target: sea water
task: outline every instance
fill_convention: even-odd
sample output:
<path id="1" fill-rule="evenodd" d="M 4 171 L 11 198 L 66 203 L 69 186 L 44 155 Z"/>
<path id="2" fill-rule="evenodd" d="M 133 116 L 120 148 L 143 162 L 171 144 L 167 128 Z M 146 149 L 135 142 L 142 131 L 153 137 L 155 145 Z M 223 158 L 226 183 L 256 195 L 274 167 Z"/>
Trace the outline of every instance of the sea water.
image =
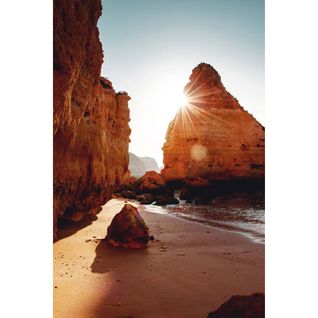
<path id="1" fill-rule="evenodd" d="M 197 205 L 193 203 L 187 203 L 176 196 L 180 200 L 180 205 L 170 205 L 164 206 L 148 205 L 144 207 L 150 212 L 170 214 L 187 220 L 202 223 L 227 230 L 240 232 L 247 235 L 252 239 L 263 244 L 265 241 L 265 200 L 264 191 L 256 191 L 258 192 L 241 193 L 237 193 L 229 195 L 212 198 L 210 203 L 207 205 Z"/>

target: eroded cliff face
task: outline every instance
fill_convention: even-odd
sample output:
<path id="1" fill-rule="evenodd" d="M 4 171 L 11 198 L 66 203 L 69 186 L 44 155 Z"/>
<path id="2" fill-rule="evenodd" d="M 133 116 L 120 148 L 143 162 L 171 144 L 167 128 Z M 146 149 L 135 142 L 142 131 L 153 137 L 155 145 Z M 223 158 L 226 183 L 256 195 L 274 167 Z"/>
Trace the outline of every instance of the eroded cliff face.
<path id="1" fill-rule="evenodd" d="M 210 180 L 251 179 L 264 179 L 264 148 L 265 144 L 264 127 L 251 115 L 243 109 L 232 95 L 227 92 L 221 81 L 221 77 L 213 67 L 208 64 L 200 63 L 192 72 L 189 83 L 184 87 L 189 103 L 179 111 L 174 119 L 169 125 L 166 136 L 166 141 L 163 147 L 164 157 L 164 168 L 161 172 L 166 181 L 177 181 L 195 177 L 200 177 Z"/>
<path id="2" fill-rule="evenodd" d="M 129 165 L 130 175 L 138 178 L 142 176 L 148 171 L 152 171 L 159 172 L 160 170 L 158 165 L 155 159 L 150 157 L 139 157 L 132 153 L 129 153 Z"/>
<path id="3" fill-rule="evenodd" d="M 66 218 L 76 221 L 80 220 L 85 215 L 97 213 L 105 202 L 110 199 L 113 191 L 119 184 L 128 167 L 128 147 L 130 131 L 128 101 L 130 97 L 125 93 L 116 93 L 110 81 L 100 77 L 103 54 L 97 24 L 102 9 L 100 0 L 54 0 L 54 76 L 53 80 L 54 88 L 54 232 L 55 236 L 58 218 Z"/>

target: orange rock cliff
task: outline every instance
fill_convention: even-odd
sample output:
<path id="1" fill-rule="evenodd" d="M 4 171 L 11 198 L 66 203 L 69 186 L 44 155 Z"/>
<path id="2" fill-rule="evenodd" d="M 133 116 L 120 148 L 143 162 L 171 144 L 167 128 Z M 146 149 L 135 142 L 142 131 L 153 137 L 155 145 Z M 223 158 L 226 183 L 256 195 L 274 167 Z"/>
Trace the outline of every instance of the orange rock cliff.
<path id="1" fill-rule="evenodd" d="M 128 101 L 130 97 L 125 93 L 116 93 L 110 81 L 100 77 L 101 67 L 103 60 L 103 52 L 97 24 L 102 8 L 100 0 L 54 0 L 54 70 L 53 74 L 54 96 L 54 208 L 54 234 L 56 238 L 58 218 L 65 218 L 78 222 L 83 216 L 97 213 L 101 208 L 111 197 L 113 191 L 120 183 L 128 168 L 128 147 L 130 131 Z"/>
<path id="2" fill-rule="evenodd" d="M 184 91 L 188 99 L 188 104 L 180 109 L 169 125 L 166 135 L 166 141 L 163 147 L 164 157 L 164 168 L 161 172 L 166 181 L 181 181 L 188 178 L 201 177 L 211 181 L 241 179 L 263 179 L 265 166 L 264 158 L 265 136 L 264 127 L 251 115 L 240 106 L 237 100 L 231 94 L 227 92 L 221 81 L 221 77 L 211 65 L 202 63 L 192 70 L 189 83 L 185 87 Z"/>

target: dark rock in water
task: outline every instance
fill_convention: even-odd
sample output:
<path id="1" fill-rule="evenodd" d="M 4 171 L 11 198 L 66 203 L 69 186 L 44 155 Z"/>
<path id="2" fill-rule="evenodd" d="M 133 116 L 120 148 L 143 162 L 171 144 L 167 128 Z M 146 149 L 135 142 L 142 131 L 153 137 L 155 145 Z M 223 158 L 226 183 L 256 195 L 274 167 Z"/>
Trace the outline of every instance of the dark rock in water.
<path id="1" fill-rule="evenodd" d="M 126 191 L 122 191 L 121 194 L 122 197 L 130 199 L 136 199 L 136 193 L 134 191 L 130 191 L 128 190 Z"/>
<path id="2" fill-rule="evenodd" d="M 144 193 L 146 194 L 137 195 L 136 198 L 141 204 L 150 204 L 154 202 L 155 200 L 155 196 L 153 194 L 149 193 Z"/>
<path id="3" fill-rule="evenodd" d="M 162 205 L 175 204 L 179 204 L 178 198 L 177 200 L 173 195 L 169 194 L 166 195 L 160 195 L 156 196 L 156 200 L 155 205 Z"/>
<path id="4" fill-rule="evenodd" d="M 187 203 L 192 203 L 194 200 L 195 204 L 207 204 L 211 201 L 212 195 L 212 190 L 208 180 L 198 177 L 194 178 L 189 178 L 185 180 L 184 185 L 181 189 L 180 194 L 180 199 L 182 200 L 186 200 Z"/>
<path id="5" fill-rule="evenodd" d="M 210 198 L 203 196 L 195 196 L 193 200 L 196 205 L 206 205 L 210 204 L 211 200 Z"/>
<path id="6" fill-rule="evenodd" d="M 117 214 L 116 214 L 107 230 L 107 234 L 106 239 L 109 244 L 116 247 L 132 248 L 133 249 L 147 248 L 149 240 L 149 230 L 143 219 L 140 215 L 137 209 L 133 206 L 129 204 L 125 204 L 122 210 Z"/>
<path id="7" fill-rule="evenodd" d="M 183 200 L 189 200 L 191 203 L 193 199 L 193 195 L 188 187 L 183 187 L 182 189 L 181 187 L 180 194 L 180 199 Z"/>
<path id="8" fill-rule="evenodd" d="M 257 293 L 247 296 L 233 296 L 227 301 L 219 307 L 216 311 L 209 313 L 208 318 L 265 318 L 265 295 L 261 293 Z"/>

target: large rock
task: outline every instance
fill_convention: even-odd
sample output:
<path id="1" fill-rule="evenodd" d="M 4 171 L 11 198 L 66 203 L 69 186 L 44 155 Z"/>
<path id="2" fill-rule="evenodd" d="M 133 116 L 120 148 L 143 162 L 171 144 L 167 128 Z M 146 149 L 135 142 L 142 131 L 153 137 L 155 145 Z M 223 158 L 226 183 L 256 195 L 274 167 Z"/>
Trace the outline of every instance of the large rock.
<path id="1" fill-rule="evenodd" d="M 255 180 L 264 178 L 264 127 L 250 114 L 243 109 L 232 95 L 227 92 L 221 81 L 221 77 L 213 67 L 202 62 L 192 72 L 189 83 L 185 86 L 185 93 L 188 97 L 189 103 L 180 109 L 173 120 L 169 125 L 166 135 L 166 141 L 163 147 L 164 157 L 164 169 L 160 172 L 166 181 L 175 182 L 193 177 L 201 177 L 209 181 L 230 180 Z"/>
<path id="2" fill-rule="evenodd" d="M 126 178 L 125 178 L 117 190 L 118 190 L 118 192 L 126 191 L 128 190 L 133 191 L 134 189 L 134 185 L 137 179 L 136 177 L 130 176 Z"/>
<path id="3" fill-rule="evenodd" d="M 54 54 L 53 58 L 54 66 L 53 72 L 54 96 L 54 232 L 56 236 L 58 218 L 67 218 L 78 222 L 85 215 L 97 213 L 105 202 L 110 199 L 113 191 L 119 184 L 128 167 L 128 147 L 130 131 L 128 124 L 129 120 L 128 95 L 124 93 L 116 93 L 110 81 L 100 77 L 103 54 L 97 27 L 97 22 L 102 9 L 100 0 L 81 1 L 71 0 L 54 0 Z"/>
<path id="4" fill-rule="evenodd" d="M 209 313 L 208 318 L 265 318 L 265 298 L 264 294 L 260 293 L 256 293 L 249 296 L 233 296 L 227 301 L 219 307 L 216 311 Z"/>
<path id="5" fill-rule="evenodd" d="M 140 194 L 145 193 L 165 193 L 169 190 L 166 187 L 166 183 L 165 181 L 160 174 L 154 171 L 148 171 L 140 178 L 135 182 L 134 188 L 136 192 L 136 193 Z"/>
<path id="6" fill-rule="evenodd" d="M 107 234 L 106 239 L 109 244 L 116 247 L 120 247 L 136 249 L 145 248 L 147 247 L 149 239 L 149 230 L 147 226 L 135 207 L 127 203 L 120 212 L 116 214 L 107 230 Z"/>

